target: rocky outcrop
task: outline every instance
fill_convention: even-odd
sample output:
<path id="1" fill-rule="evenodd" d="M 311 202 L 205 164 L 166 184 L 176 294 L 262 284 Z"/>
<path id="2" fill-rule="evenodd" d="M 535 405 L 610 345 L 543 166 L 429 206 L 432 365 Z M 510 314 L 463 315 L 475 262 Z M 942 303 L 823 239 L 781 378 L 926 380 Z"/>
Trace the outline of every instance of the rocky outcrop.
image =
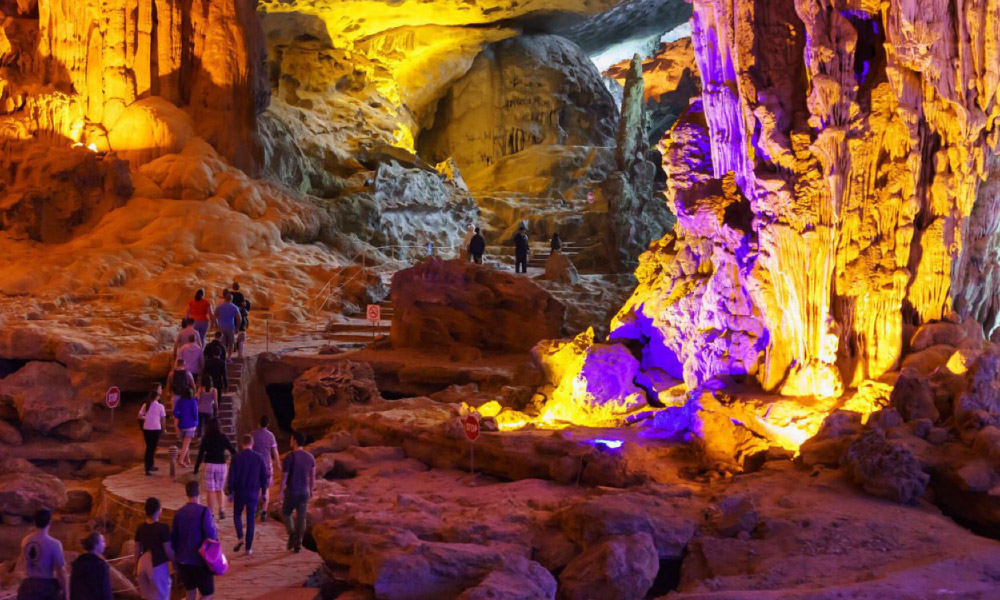
<path id="1" fill-rule="evenodd" d="M 559 251 L 555 251 L 550 254 L 545 263 L 545 271 L 543 277 L 545 280 L 568 284 L 577 284 L 579 281 L 579 275 L 577 270 L 568 256 Z"/>
<path id="2" fill-rule="evenodd" d="M 5 403 L 15 409 L 22 428 L 29 431 L 81 442 L 89 438 L 91 431 L 89 420 L 92 404 L 89 399 L 79 397 L 74 391 L 67 369 L 58 363 L 46 362 L 33 362 L 0 381 L 0 404 Z"/>
<path id="3" fill-rule="evenodd" d="M 323 433 L 333 418 L 331 412 L 347 410 L 352 404 L 367 404 L 382 400 L 379 391 L 374 381 L 374 372 L 369 364 L 345 360 L 336 362 L 326 366 L 318 366 L 308 370 L 295 380 L 293 390 L 295 417 L 293 421 L 294 428 L 312 433 Z"/>
<path id="4" fill-rule="evenodd" d="M 627 600 L 645 597 L 651 587 L 659 570 L 659 559 L 651 536 L 645 532 L 631 535 L 611 537 L 589 548 L 570 562 L 560 575 L 559 597 L 568 600 L 580 600 L 597 597 L 610 600 Z"/>
<path id="5" fill-rule="evenodd" d="M 438 105 L 433 126 L 423 131 L 418 140 L 419 153 L 437 163 L 451 156 L 466 175 L 472 175 L 503 158 L 535 145 L 610 146 L 614 137 L 615 104 L 601 81 L 599 72 L 578 47 L 564 38 L 548 35 L 529 35 L 499 42 L 488 47 L 476 59 L 468 73 L 454 84 Z"/>
<path id="6" fill-rule="evenodd" d="M 914 501 L 924 492 L 930 477 L 922 471 L 920 463 L 909 450 L 886 439 L 884 429 L 873 429 L 859 438 L 848 448 L 842 460 L 852 480 L 868 493 L 902 503 L 909 503 Z"/>
<path id="7" fill-rule="evenodd" d="M 0 461 L 0 515 L 29 518 L 39 509 L 46 508 L 53 510 L 63 507 L 67 502 L 67 494 L 65 486 L 61 480 L 40 470 L 26 460 L 9 458 Z"/>
<path id="8" fill-rule="evenodd" d="M 394 314 L 390 338 L 394 348 L 417 348 L 430 352 L 447 352 L 454 346 L 464 346 L 492 352 L 526 352 L 540 340 L 560 336 L 566 309 L 547 292 L 529 279 L 462 261 L 443 261 L 433 258 L 393 275 L 391 289 Z"/>

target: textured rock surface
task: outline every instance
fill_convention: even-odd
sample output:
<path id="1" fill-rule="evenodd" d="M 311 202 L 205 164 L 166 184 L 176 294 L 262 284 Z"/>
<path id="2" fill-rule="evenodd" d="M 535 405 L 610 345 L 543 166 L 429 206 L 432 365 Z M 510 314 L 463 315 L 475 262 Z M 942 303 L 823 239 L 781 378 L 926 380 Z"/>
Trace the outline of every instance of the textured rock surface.
<path id="1" fill-rule="evenodd" d="M 863 435 L 849 447 L 843 458 L 843 462 L 852 480 L 868 493 L 902 503 L 912 502 L 922 494 L 929 480 L 928 475 L 922 472 L 920 462 L 905 448 L 886 440 L 884 431 L 876 429 Z"/>
<path id="2" fill-rule="evenodd" d="M 631 535 L 610 537 L 590 547 L 570 562 L 560 575 L 559 597 L 571 600 L 593 598 L 597 597 L 610 600 L 626 600 L 645 597 L 651 587 L 659 570 L 659 559 L 651 536 L 645 532 Z"/>
<path id="3" fill-rule="evenodd" d="M 329 365 L 311 368 L 295 380 L 293 390 L 295 417 L 293 422 L 295 429 L 312 432 L 323 431 L 332 418 L 331 411 L 345 410 L 352 404 L 372 403 L 382 399 L 374 380 L 374 373 L 370 365 L 346 360 Z"/>
<path id="4" fill-rule="evenodd" d="M 429 351 L 446 351 L 456 345 L 491 351 L 526 351 L 541 339 L 560 336 L 566 308 L 531 280 L 463 261 L 443 261 L 432 258 L 414 267 L 397 272 L 393 277 L 391 295 L 395 312 L 390 336 L 393 346 L 399 348 L 422 348 Z"/>
<path id="5" fill-rule="evenodd" d="M 24 429 L 43 434 L 57 435 L 75 441 L 87 440 L 91 431 L 88 421 L 92 404 L 90 400 L 78 397 L 72 386 L 67 368 L 57 363 L 32 362 L 12 375 L 0 380 L 0 403 L 6 403 L 14 407 L 21 425 Z"/>
<path id="6" fill-rule="evenodd" d="M 8 458 L 0 461 L 0 514 L 29 517 L 37 510 L 44 508 L 54 510 L 63 506 L 67 501 L 66 487 L 61 480 L 40 470 L 24 459 Z"/>

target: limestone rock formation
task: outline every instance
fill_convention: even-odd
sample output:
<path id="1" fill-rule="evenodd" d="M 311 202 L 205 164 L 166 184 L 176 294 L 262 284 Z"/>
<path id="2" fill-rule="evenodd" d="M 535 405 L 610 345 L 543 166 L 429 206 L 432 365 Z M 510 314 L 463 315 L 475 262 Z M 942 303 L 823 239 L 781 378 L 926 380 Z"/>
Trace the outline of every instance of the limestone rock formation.
<path id="1" fill-rule="evenodd" d="M 906 448 L 886 440 L 885 432 L 881 429 L 874 429 L 862 436 L 849 447 L 843 458 L 844 464 L 853 481 L 859 485 L 868 493 L 902 503 L 912 502 L 924 492 L 930 477 L 922 471 L 920 463 Z"/>
<path id="2" fill-rule="evenodd" d="M 599 597 L 611 600 L 626 600 L 645 597 L 651 587 L 659 570 L 659 559 L 651 536 L 647 533 L 639 533 L 631 535 L 611 537 L 594 545 L 572 560 L 560 575 L 560 598 L 571 600 Z"/>
<path id="3" fill-rule="evenodd" d="M 73 441 L 81 441 L 89 438 L 91 431 L 89 420 L 92 404 L 89 399 L 79 397 L 73 389 L 67 369 L 58 363 L 46 362 L 32 362 L 12 375 L 0 380 L 0 403 L 5 403 L 15 409 L 22 428 L 37 433 L 56 436 Z"/>
<path id="4" fill-rule="evenodd" d="M 575 284 L 579 282 L 579 275 L 576 268 L 567 255 L 557 251 L 551 253 L 546 260 L 545 267 L 545 271 L 543 277 L 545 280 L 568 284 Z"/>
<path id="5" fill-rule="evenodd" d="M 433 352 L 449 352 L 453 346 L 465 346 L 493 352 L 525 352 L 540 340 L 560 336 L 566 309 L 547 292 L 529 279 L 462 261 L 444 261 L 431 258 L 413 267 L 399 271 L 392 276 L 391 297 L 395 310 L 390 337 L 395 348 L 418 348 Z"/>
<path id="6" fill-rule="evenodd" d="M 295 380 L 293 391 L 295 411 L 294 425 L 296 429 L 313 433 L 324 432 L 332 418 L 331 412 L 347 410 L 351 404 L 379 402 L 382 398 L 374 381 L 374 372 L 369 364 L 344 360 L 328 366 L 318 366 L 308 370 Z"/>
<path id="7" fill-rule="evenodd" d="M 61 480 L 52 475 L 43 472 L 24 459 L 7 458 L 0 461 L 0 514 L 28 518 L 37 510 L 44 508 L 54 509 L 63 506 L 67 501 L 66 487 Z"/>
<path id="8" fill-rule="evenodd" d="M 614 119 L 616 112 L 613 100 L 601 81 L 599 72 L 576 45 L 558 36 L 532 35 L 502 41 L 490 46 L 478 56 L 467 74 L 455 83 L 439 104 L 433 126 L 424 130 L 417 141 L 420 153 L 436 162 L 452 157 L 465 174 L 472 175 L 503 158 L 535 145 L 610 146 L 614 136 Z"/>

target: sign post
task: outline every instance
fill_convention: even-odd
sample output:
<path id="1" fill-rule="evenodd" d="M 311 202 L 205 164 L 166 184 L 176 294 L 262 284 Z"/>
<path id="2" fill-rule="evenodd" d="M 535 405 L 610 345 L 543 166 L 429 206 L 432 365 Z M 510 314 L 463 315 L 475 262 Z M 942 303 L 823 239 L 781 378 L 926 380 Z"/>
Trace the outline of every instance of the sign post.
<path id="1" fill-rule="evenodd" d="M 470 473 L 474 473 L 474 443 L 478 438 L 480 434 L 480 423 L 478 418 L 474 415 L 469 415 L 464 422 L 464 428 L 465 434 L 470 443 Z"/>
<path id="2" fill-rule="evenodd" d="M 366 314 L 367 320 L 372 323 L 373 341 L 376 337 L 378 324 L 381 320 L 381 306 L 377 304 L 368 304 Z"/>
<path id="3" fill-rule="evenodd" d="M 116 386 L 111 386 L 106 393 L 106 404 L 111 411 L 111 424 L 112 430 L 114 425 L 114 409 L 120 405 L 120 389 Z"/>

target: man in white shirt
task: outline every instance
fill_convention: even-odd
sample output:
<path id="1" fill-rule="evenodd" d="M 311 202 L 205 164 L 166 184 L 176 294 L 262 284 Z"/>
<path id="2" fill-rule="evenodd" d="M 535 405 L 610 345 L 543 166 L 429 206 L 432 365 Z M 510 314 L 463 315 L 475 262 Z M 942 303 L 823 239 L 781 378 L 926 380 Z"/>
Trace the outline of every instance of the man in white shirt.
<path id="1" fill-rule="evenodd" d="M 165 407 L 160 400 L 162 393 L 162 385 L 157 385 L 156 389 L 150 393 L 146 403 L 142 407 L 139 412 L 139 418 L 142 423 L 142 428 L 145 445 L 145 473 L 148 477 L 157 469 L 154 465 L 155 455 L 160 436 L 165 425 L 166 413 Z"/>

